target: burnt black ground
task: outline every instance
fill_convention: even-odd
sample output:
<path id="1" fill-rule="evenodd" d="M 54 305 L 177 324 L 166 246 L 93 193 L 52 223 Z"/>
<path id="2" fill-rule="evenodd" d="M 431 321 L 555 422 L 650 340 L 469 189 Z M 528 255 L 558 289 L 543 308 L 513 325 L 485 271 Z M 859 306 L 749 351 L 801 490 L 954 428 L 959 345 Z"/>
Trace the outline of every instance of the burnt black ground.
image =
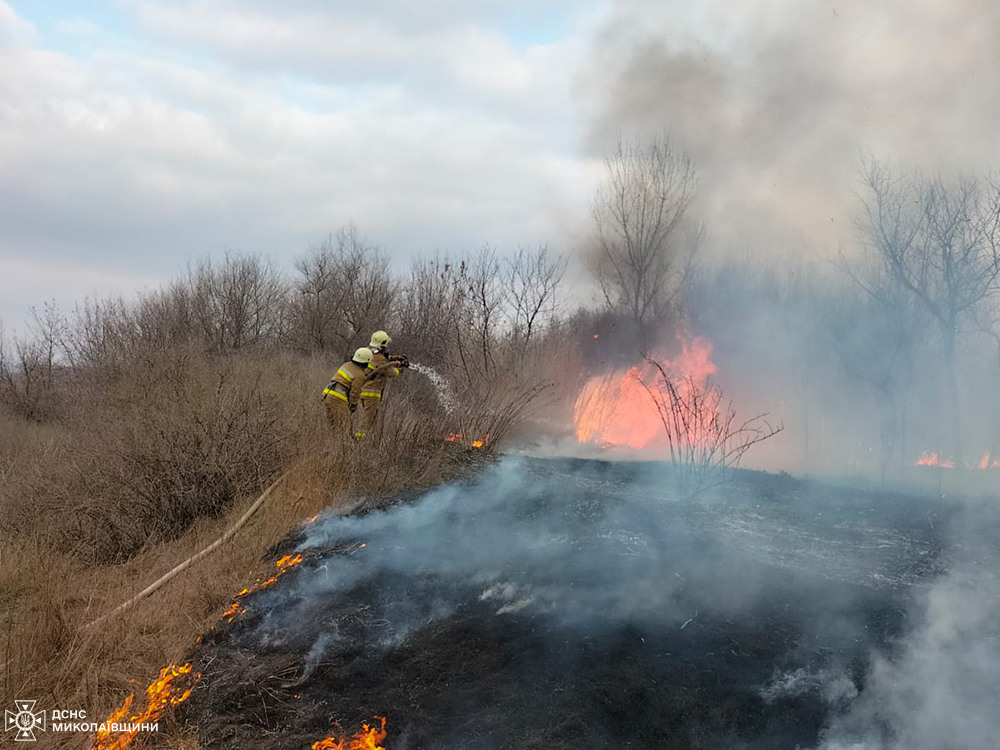
<path id="1" fill-rule="evenodd" d="M 377 714 L 388 717 L 387 748 L 808 748 L 818 744 L 823 728 L 863 690 L 872 652 L 890 655 L 910 624 L 912 598 L 944 572 L 952 551 L 948 540 L 958 519 L 973 511 L 949 501 L 862 491 L 747 471 L 713 495 L 686 502 L 673 500 L 669 469 L 656 465 L 567 460 L 506 459 L 476 479 L 354 518 L 323 517 L 286 546 L 304 551 L 306 562 L 249 600 L 246 615 L 207 634 L 193 659 L 204 677 L 177 718 L 197 727 L 203 748 L 304 748 L 327 734 L 332 719 L 353 731 Z M 996 524 L 996 513 L 979 509 L 978 525 Z"/>

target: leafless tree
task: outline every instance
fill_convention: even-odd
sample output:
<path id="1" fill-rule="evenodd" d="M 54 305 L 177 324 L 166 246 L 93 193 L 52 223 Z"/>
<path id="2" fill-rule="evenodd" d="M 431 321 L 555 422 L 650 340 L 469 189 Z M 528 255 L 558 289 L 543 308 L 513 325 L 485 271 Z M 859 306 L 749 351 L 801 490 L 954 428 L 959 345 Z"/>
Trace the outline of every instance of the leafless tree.
<path id="1" fill-rule="evenodd" d="M 412 348 L 413 353 L 419 352 L 421 361 L 432 366 L 444 365 L 450 361 L 453 354 L 451 350 L 458 324 L 463 317 L 463 299 L 458 280 L 460 264 L 454 264 L 446 257 L 437 256 L 432 259 L 422 259 L 415 262 L 401 292 L 399 318 L 401 345 Z"/>
<path id="2" fill-rule="evenodd" d="M 526 351 L 540 327 L 553 319 L 558 309 L 557 291 L 565 272 L 567 263 L 565 258 L 550 256 L 547 247 L 543 245 L 534 252 L 521 248 L 506 264 L 504 278 L 510 300 L 511 332 L 520 343 L 522 354 Z"/>
<path id="3" fill-rule="evenodd" d="M 921 175 L 897 176 L 884 164 L 872 159 L 863 164 L 860 228 L 868 251 L 879 255 L 896 281 L 911 293 L 934 321 L 940 336 L 946 371 L 950 411 L 952 449 L 956 465 L 962 465 L 963 448 L 959 392 L 956 369 L 956 351 L 961 330 L 995 288 L 1000 267 L 1000 184 L 967 178 L 947 184 L 942 177 L 926 178 Z"/>
<path id="4" fill-rule="evenodd" d="M 335 351 L 338 355 L 366 342 L 370 329 L 390 327 L 399 292 L 398 283 L 391 271 L 388 259 L 377 247 L 369 244 L 354 224 L 349 224 L 312 250 L 308 256 L 296 262 L 297 276 L 293 307 L 294 326 L 300 347 L 310 351 Z"/>
<path id="5" fill-rule="evenodd" d="M 666 135 L 649 140 L 620 140 L 604 161 L 605 175 L 591 207 L 596 231 L 596 243 L 590 259 L 591 270 L 599 284 L 607 304 L 631 319 L 643 340 L 651 324 L 663 318 L 674 304 L 690 271 L 702 234 L 701 226 L 690 221 L 688 215 L 697 184 L 696 170 L 690 157 Z"/>
<path id="6" fill-rule="evenodd" d="M 487 245 L 481 248 L 471 261 L 460 264 L 459 269 L 460 292 L 464 303 L 464 314 L 462 319 L 456 319 L 456 350 L 461 360 L 467 378 L 488 377 L 497 367 L 497 344 L 504 313 L 508 300 L 508 290 L 504 283 L 500 260 L 494 247 Z"/>
<path id="7" fill-rule="evenodd" d="M 219 265 L 206 258 L 191 268 L 183 286 L 175 288 L 174 297 L 176 312 L 188 313 L 184 306 L 189 305 L 196 331 L 212 350 L 219 353 L 238 350 L 274 342 L 280 334 L 285 302 L 285 286 L 280 274 L 269 262 L 256 255 L 227 254 Z"/>
<path id="8" fill-rule="evenodd" d="M 914 375 L 918 340 L 928 321 L 915 296 L 901 282 L 882 254 L 866 253 L 859 257 L 840 256 L 839 266 L 853 285 L 853 289 L 832 289 L 830 297 L 831 304 L 825 316 L 832 337 L 832 347 L 845 371 L 869 388 L 874 396 L 879 414 L 880 466 L 882 485 L 899 439 L 899 459 L 906 461 L 907 411 L 908 398 Z"/>
<path id="9" fill-rule="evenodd" d="M 54 304 L 46 304 L 42 312 L 32 309 L 27 335 L 8 337 L 0 324 L 0 402 L 17 415 L 32 421 L 41 421 L 54 411 L 52 400 L 55 396 L 55 383 L 59 365 L 57 360 L 61 346 L 64 323 Z"/>

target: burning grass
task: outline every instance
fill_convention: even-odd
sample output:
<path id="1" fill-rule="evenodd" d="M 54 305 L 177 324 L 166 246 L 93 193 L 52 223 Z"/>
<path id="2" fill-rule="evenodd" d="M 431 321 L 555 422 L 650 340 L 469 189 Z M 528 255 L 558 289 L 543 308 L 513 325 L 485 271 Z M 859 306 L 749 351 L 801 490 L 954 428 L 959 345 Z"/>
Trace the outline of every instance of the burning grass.
<path id="1" fill-rule="evenodd" d="M 208 389 L 200 375 L 185 395 L 165 393 L 163 404 L 150 403 L 138 387 L 123 394 L 112 412 L 142 414 L 138 422 L 100 417 L 101 436 L 82 417 L 97 405 L 79 403 L 80 414 L 63 425 L 36 425 L 0 418 L 0 452 L 13 459 L 0 467 L 0 619 L 4 632 L 0 662 L 0 703 L 35 695 L 52 705 L 85 707 L 91 717 L 142 713 L 150 709 L 122 703 L 165 664 L 181 664 L 199 636 L 221 621 L 238 621 L 251 594 L 269 586 L 302 562 L 301 557 L 277 555 L 275 563 L 263 563 L 283 538 L 324 511 L 336 511 L 362 488 L 369 498 L 433 484 L 467 470 L 475 455 L 456 455 L 441 438 L 452 426 L 401 404 L 387 403 L 385 421 L 392 426 L 379 441 L 335 451 L 314 392 L 329 374 L 321 363 L 286 361 L 302 390 L 290 386 L 289 374 L 273 363 L 240 377 L 261 384 L 262 411 L 253 411 L 253 399 L 231 399 L 224 382 Z M 246 509 L 264 484 L 295 459 L 297 470 L 231 542 L 183 573 L 147 600 L 89 632 L 81 626 L 105 613 L 220 536 Z M 212 494 L 211 486 L 195 482 L 180 493 L 160 495 L 160 489 L 183 486 L 186 468 L 200 463 L 214 465 L 217 476 L 231 476 L 224 501 Z M 266 434 L 273 410 L 287 411 L 290 441 L 279 451 L 282 434 Z M 166 716 L 159 740 L 176 749 L 191 740 Z M 206 443 L 206 436 L 220 436 L 217 427 L 231 430 L 226 440 Z M 164 406 L 172 396 L 182 399 L 172 410 Z M 143 498 L 158 498 L 162 505 L 147 504 Z M 173 707 L 174 693 L 161 708 Z M 201 409 L 206 398 L 215 406 Z"/>
<path id="2" fill-rule="evenodd" d="M 179 710 L 184 722 L 198 727 L 205 744 L 215 747 L 318 748 L 419 748 L 720 747 L 813 747 L 829 713 L 864 684 L 866 659 L 874 645 L 890 644 L 906 624 L 906 588 L 938 573 L 941 525 L 926 523 L 940 508 L 913 513 L 913 499 L 815 488 L 789 478 L 754 475 L 711 503 L 662 502 L 663 480 L 655 467 L 579 461 L 505 463 L 479 479 L 438 489 L 419 506 L 341 518 L 325 517 L 290 542 L 308 558 L 292 573 L 259 594 L 261 606 L 209 633 L 191 658 L 204 675 L 201 691 Z M 390 717 L 393 735 L 386 739 L 384 725 L 370 723 L 372 715 Z M 871 536 L 895 541 L 888 551 L 868 543 Z M 817 513 L 800 514 L 805 492 Z"/>
<path id="3" fill-rule="evenodd" d="M 181 704 L 190 697 L 193 684 L 200 680 L 200 675 L 192 672 L 192 665 L 188 663 L 180 666 L 171 665 L 162 669 L 157 679 L 146 688 L 145 695 L 145 709 L 133 715 L 129 713 L 133 704 L 134 694 L 129 696 L 122 705 L 111 714 L 102 724 L 107 725 L 121 724 L 136 725 L 146 722 L 157 722 L 167 710 Z M 131 745 L 138 731 L 135 727 L 125 732 L 114 733 L 107 729 L 98 731 L 92 750 L 121 750 Z"/>
<path id="4" fill-rule="evenodd" d="M 266 579 L 258 578 L 251 585 L 240 590 L 236 597 L 221 617 L 222 621 L 230 622 L 246 612 L 242 602 L 245 597 L 275 583 L 282 575 L 302 562 L 304 556 L 300 554 L 282 556 L 275 563 L 276 572 Z M 310 521 L 315 520 L 316 515 Z"/>
<path id="5" fill-rule="evenodd" d="M 312 750 L 387 750 L 380 743 L 386 739 L 386 717 L 374 717 L 382 723 L 378 727 L 365 723 L 361 729 L 351 737 L 345 737 L 340 726 L 335 724 L 335 733 L 326 738 L 316 741 L 311 746 Z"/>

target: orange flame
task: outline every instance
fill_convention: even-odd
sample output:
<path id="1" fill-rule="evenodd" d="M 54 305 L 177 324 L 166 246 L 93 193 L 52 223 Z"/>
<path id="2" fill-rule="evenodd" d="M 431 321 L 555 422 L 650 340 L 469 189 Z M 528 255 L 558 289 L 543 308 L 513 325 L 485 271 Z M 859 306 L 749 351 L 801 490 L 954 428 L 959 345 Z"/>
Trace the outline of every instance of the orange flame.
<path id="1" fill-rule="evenodd" d="M 641 366 L 634 366 L 623 372 L 589 378 L 577 398 L 574 409 L 576 436 L 579 442 L 595 442 L 604 447 L 625 447 L 639 449 L 663 444 L 666 439 L 663 423 L 654 400 L 644 383 L 652 385 L 658 380 L 659 372 L 654 365 L 648 363 Z M 656 358 L 657 363 L 677 382 L 678 396 L 685 401 L 697 393 L 691 389 L 705 389 L 708 379 L 718 369 L 711 360 L 712 344 L 700 337 L 690 340 L 681 337 L 682 353 L 673 359 Z M 696 441 L 698 436 L 691 436 L 692 441 Z"/>
<path id="2" fill-rule="evenodd" d="M 931 451 L 924 451 L 918 458 L 914 465 L 919 466 L 933 466 L 941 468 L 954 468 L 955 464 L 952 460 L 941 457 L 937 452 Z M 976 469 L 981 470 L 996 469 L 1000 468 L 1000 458 L 992 458 L 990 451 L 985 451 L 980 459 L 977 463 L 965 462 L 966 468 L 971 470 Z"/>
<path id="3" fill-rule="evenodd" d="M 157 721 L 167 709 L 179 705 L 191 696 L 191 686 L 184 689 L 174 684 L 175 679 L 191 675 L 189 681 L 197 682 L 200 678 L 200 674 L 192 673 L 192 665 L 188 663 L 178 667 L 171 665 L 162 669 L 157 679 L 146 688 L 146 708 L 141 712 L 127 717 L 134 701 L 134 693 L 103 722 L 104 727 L 97 732 L 92 750 L 120 750 L 131 744 L 140 728 L 135 726 L 124 732 L 112 733 L 109 728 L 113 724 L 137 725 Z"/>
<path id="4" fill-rule="evenodd" d="M 380 743 L 385 739 L 387 733 L 385 729 L 386 723 L 386 718 L 376 716 L 381 722 L 381 727 L 376 727 L 364 722 L 362 730 L 356 733 L 349 739 L 344 737 L 339 724 L 333 724 L 337 731 L 333 735 L 312 744 L 312 750 L 386 750 Z"/>
<path id="5" fill-rule="evenodd" d="M 916 463 L 917 466 L 935 466 L 943 468 L 954 468 L 954 463 L 950 460 L 940 458 L 937 452 L 926 451 L 921 454 Z"/>
<path id="6" fill-rule="evenodd" d="M 277 573 L 264 580 L 258 579 L 248 587 L 243 588 L 221 617 L 226 621 L 230 622 L 246 611 L 239 601 L 244 597 L 276 582 L 280 576 L 303 561 L 302 553 L 293 555 L 286 555 L 278 559 L 276 563 Z"/>
<path id="7" fill-rule="evenodd" d="M 245 611 L 241 606 L 238 600 L 232 602 L 229 608 L 222 614 L 222 619 L 228 622 L 230 622 Z"/>
<path id="8" fill-rule="evenodd" d="M 992 458 L 991 462 L 991 455 L 989 451 L 985 451 L 980 460 L 978 466 L 979 470 L 984 470 L 994 468 L 1000 468 L 1000 458 Z"/>
<path id="9" fill-rule="evenodd" d="M 450 442 L 460 442 L 469 445 L 470 447 L 478 449 L 483 447 L 490 439 L 489 433 L 482 438 L 469 441 L 461 433 L 452 433 L 445 437 L 445 441 Z"/>

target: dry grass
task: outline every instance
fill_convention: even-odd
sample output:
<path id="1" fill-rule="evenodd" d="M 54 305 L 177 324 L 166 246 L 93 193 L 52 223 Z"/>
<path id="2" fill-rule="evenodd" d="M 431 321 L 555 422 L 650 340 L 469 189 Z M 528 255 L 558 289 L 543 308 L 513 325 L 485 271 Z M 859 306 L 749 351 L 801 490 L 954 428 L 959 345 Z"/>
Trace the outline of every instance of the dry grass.
<path id="1" fill-rule="evenodd" d="M 287 284 L 267 262 L 254 256 L 229 256 L 220 264 L 201 262 L 168 287 L 133 300 L 90 300 L 67 319 L 50 307 L 37 319 L 32 338 L 9 341 L 0 330 L 0 623 L 0 702 L 29 698 L 52 708 L 85 709 L 90 720 L 101 720 L 132 691 L 143 688 L 165 666 L 183 657 L 198 636 L 215 623 L 235 594 L 269 566 L 266 553 L 305 520 L 327 506 L 342 507 L 352 497 L 390 493 L 451 479 L 469 465 L 465 445 L 488 436 L 494 449 L 548 387 L 540 371 L 555 356 L 555 290 L 564 266 L 541 250 L 504 262 L 486 248 L 471 262 L 419 264 L 408 279 L 391 277 L 382 256 L 349 228 L 300 264 L 296 281 Z M 379 427 L 360 443 L 330 435 L 318 394 L 342 359 L 379 328 L 394 330 L 397 345 L 453 382 L 461 414 L 448 415 L 426 380 L 412 373 L 391 385 Z M 103 615 L 218 538 L 275 479 L 294 466 L 285 483 L 234 539 L 126 612 L 84 632 L 80 627 Z M 46 734 L 39 745 L 84 746 L 86 738 Z M 196 747 L 196 739 L 177 730 L 169 736 L 170 747 Z M 466 436 L 458 444 L 443 441 L 452 432 Z"/>
<path id="2" fill-rule="evenodd" d="M 137 363 L 127 376 L 98 393 L 84 390 L 59 424 L 38 425 L 12 419 L 0 422 L 0 616 L 5 635 L 0 642 L 0 703 L 27 697 L 49 707 L 84 708 L 92 720 L 104 719 L 131 691 L 142 690 L 163 666 L 177 661 L 218 618 L 235 594 L 269 566 L 266 553 L 307 519 L 327 507 L 349 509 L 359 496 L 384 494 L 453 477 L 462 470 L 466 454 L 441 439 L 455 427 L 402 398 L 386 406 L 380 440 L 344 444 L 330 436 L 316 392 L 328 368 L 309 359 L 209 359 L 193 355 Z M 133 608 L 90 631 L 80 627 L 116 606 L 221 535 L 248 507 L 268 482 L 292 465 L 288 479 L 233 540 Z M 42 734 L 38 747 L 88 747 L 89 737 Z M 197 748 L 196 739 L 167 724 L 171 746 Z"/>

